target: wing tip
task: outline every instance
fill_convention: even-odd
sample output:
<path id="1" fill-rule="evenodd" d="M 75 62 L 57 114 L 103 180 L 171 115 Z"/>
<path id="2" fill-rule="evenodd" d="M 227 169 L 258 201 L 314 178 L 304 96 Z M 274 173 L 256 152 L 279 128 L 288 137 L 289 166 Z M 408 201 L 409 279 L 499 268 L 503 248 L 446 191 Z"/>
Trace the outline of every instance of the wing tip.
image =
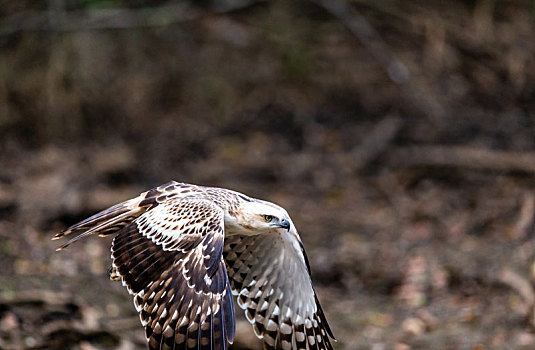
<path id="1" fill-rule="evenodd" d="M 63 231 L 55 234 L 54 235 L 51 239 L 52 240 L 57 240 L 66 235 L 66 231 Z"/>
<path id="2" fill-rule="evenodd" d="M 57 251 L 61 251 L 66 248 L 72 243 L 70 242 L 66 242 L 68 243 L 64 244 L 61 246 L 55 249 Z"/>

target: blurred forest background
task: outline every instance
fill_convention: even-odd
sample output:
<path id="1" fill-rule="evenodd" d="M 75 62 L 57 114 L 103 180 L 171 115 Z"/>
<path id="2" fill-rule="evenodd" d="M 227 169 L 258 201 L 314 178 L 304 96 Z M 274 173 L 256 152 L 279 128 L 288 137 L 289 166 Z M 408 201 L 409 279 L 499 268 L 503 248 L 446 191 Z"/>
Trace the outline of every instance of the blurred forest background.
<path id="1" fill-rule="evenodd" d="M 169 180 L 226 187 L 278 203 L 290 212 L 307 248 L 317 291 L 338 342 L 335 349 L 407 350 L 412 349 L 535 349 L 535 253 L 534 230 L 535 184 L 535 0 L 402 1 L 280 0 L 147 1 L 143 0 L 0 0 L 0 349 L 145 349 L 143 330 L 125 288 L 107 279 L 110 239 L 86 239 L 61 252 L 54 252 L 59 243 L 49 241 L 54 233 L 102 209 Z M 248 324 L 240 319 L 234 349 L 260 349 Z"/>

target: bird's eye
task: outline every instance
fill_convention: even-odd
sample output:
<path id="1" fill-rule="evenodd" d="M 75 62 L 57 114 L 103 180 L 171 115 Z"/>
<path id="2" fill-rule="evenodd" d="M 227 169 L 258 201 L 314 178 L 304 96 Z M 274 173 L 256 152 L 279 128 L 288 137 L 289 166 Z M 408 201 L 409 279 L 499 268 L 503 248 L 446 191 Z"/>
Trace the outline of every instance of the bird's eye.
<path id="1" fill-rule="evenodd" d="M 267 221 L 268 223 L 272 221 L 273 221 L 274 217 L 271 215 L 264 215 L 263 217 L 266 223 Z"/>

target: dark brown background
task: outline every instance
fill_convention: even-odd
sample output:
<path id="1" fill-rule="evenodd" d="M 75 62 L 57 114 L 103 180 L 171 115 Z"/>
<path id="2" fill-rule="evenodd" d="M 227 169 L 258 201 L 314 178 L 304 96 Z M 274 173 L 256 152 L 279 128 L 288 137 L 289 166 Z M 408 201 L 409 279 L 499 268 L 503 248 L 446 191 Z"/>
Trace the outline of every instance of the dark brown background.
<path id="1" fill-rule="evenodd" d="M 60 0 L 0 2 L 0 349 L 144 349 L 145 338 L 128 294 L 119 284 L 107 280 L 110 239 L 88 238 L 60 253 L 53 250 L 60 244 L 49 240 L 54 233 L 99 210 L 170 180 L 226 187 L 278 203 L 289 210 L 307 248 L 317 292 L 337 339 L 336 349 L 534 349 L 535 341 L 533 312 L 535 275 L 533 231 L 535 200 L 535 3 L 531 1 L 401 1 L 351 1 L 347 4 L 337 1 L 180 1 Z M 240 320 L 235 349 L 259 348 L 249 326 Z"/>

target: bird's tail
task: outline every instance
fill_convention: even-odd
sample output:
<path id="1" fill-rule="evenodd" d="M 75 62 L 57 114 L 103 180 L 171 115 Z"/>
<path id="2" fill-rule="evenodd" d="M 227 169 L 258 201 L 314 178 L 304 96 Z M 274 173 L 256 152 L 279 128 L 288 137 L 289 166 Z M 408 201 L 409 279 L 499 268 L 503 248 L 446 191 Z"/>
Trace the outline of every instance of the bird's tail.
<path id="1" fill-rule="evenodd" d="M 56 250 L 61 250 L 83 237 L 94 234 L 101 236 L 105 236 L 116 233 L 143 213 L 151 206 L 155 204 L 155 202 L 147 199 L 154 196 L 155 192 L 151 190 L 143 193 L 137 197 L 115 205 L 96 214 L 70 227 L 63 231 L 56 234 L 52 239 L 54 240 L 78 231 L 85 231 L 73 238 L 58 248 Z"/>

